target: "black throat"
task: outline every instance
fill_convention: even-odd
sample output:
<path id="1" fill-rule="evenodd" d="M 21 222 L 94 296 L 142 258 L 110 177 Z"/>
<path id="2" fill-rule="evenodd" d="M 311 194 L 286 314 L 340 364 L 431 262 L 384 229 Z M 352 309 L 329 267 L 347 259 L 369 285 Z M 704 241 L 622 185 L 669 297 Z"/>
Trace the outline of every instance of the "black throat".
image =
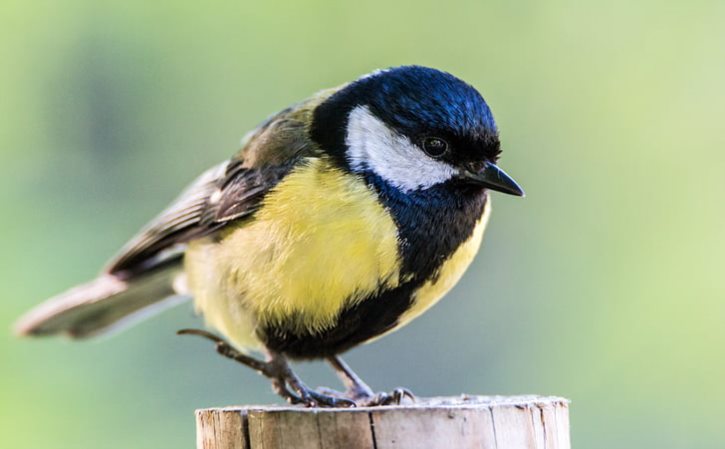
<path id="1" fill-rule="evenodd" d="M 398 228 L 402 263 L 401 270 L 404 278 L 422 282 L 437 275 L 437 271 L 459 246 L 470 238 L 476 225 L 483 213 L 487 199 L 486 191 L 480 187 L 451 181 L 433 186 L 427 189 L 404 193 L 394 187 L 373 172 L 364 173 L 365 181 L 376 190 L 381 201 L 391 214 Z"/>

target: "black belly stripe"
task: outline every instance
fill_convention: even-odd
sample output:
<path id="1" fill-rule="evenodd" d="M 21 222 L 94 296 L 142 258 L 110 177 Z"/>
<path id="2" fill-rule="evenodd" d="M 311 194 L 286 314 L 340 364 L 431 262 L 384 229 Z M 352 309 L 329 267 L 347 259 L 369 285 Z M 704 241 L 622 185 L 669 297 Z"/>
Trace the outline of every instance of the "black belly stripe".
<path id="1" fill-rule="evenodd" d="M 295 359 L 305 359 L 318 358 L 341 353 L 367 340 L 392 329 L 399 318 L 410 305 L 410 297 L 415 288 L 412 283 L 407 283 L 394 289 L 383 292 L 373 297 L 367 298 L 342 312 L 335 326 L 321 332 L 313 334 L 296 334 L 282 327 L 269 328 L 263 329 L 261 337 L 267 347 Z"/>
<path id="2" fill-rule="evenodd" d="M 395 288 L 377 293 L 342 311 L 335 326 L 322 332 L 301 334 L 293 332 L 293 326 L 279 326 L 260 329 L 259 336 L 268 348 L 295 358 L 317 358 L 340 353 L 395 327 L 401 315 L 410 307 L 412 294 L 429 279 L 434 278 L 443 262 L 464 242 L 470 238 L 477 223 L 483 212 L 487 198 L 485 191 L 468 185 L 448 183 L 405 195 L 375 175 L 369 173 L 365 179 L 378 193 L 380 199 L 392 215 L 398 228 L 401 242 L 400 253 L 402 258 L 401 277 L 405 282 Z"/>

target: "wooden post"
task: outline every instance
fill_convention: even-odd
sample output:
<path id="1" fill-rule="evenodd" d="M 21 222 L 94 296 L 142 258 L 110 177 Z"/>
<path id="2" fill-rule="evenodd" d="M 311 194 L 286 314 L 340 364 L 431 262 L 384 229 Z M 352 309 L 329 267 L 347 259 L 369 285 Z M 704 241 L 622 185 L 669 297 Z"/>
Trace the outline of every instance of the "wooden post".
<path id="1" fill-rule="evenodd" d="M 555 397 L 526 396 L 512 397 L 461 396 L 454 397 L 419 399 L 414 403 L 396 406 L 327 409 L 290 406 L 253 406 L 201 409 L 196 412 L 197 434 L 197 449 L 456 449 L 570 449 L 568 403 L 566 399 Z"/>

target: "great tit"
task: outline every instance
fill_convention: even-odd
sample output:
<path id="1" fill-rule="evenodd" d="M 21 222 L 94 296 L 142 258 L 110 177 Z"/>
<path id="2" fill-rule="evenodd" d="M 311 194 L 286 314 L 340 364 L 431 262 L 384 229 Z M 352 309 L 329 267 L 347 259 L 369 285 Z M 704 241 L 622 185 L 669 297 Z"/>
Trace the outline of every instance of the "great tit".
<path id="1" fill-rule="evenodd" d="M 65 334 L 77 339 L 92 336 L 156 312 L 176 295 L 191 297 L 208 324 L 225 338 L 200 330 L 182 330 L 213 339 L 219 353 L 252 367 L 270 379 L 275 391 L 291 402 L 324 406 L 381 404 L 401 399 L 404 389 L 392 395 L 375 394 L 338 356 L 349 349 L 397 329 L 429 309 L 457 283 L 478 251 L 490 211 L 490 190 L 523 197 L 523 189 L 495 164 L 501 152 L 498 131 L 488 105 L 476 89 L 450 74 L 422 66 L 403 66 L 374 72 L 337 88 L 325 90 L 274 115 L 245 136 L 238 154 L 203 173 L 173 202 L 124 246 L 96 279 L 50 299 L 27 314 L 16 326 L 20 335 Z M 289 368 L 288 359 L 326 359 L 341 377 L 348 391 L 312 390 Z M 266 354 L 265 360 L 252 357 L 253 350 Z"/>

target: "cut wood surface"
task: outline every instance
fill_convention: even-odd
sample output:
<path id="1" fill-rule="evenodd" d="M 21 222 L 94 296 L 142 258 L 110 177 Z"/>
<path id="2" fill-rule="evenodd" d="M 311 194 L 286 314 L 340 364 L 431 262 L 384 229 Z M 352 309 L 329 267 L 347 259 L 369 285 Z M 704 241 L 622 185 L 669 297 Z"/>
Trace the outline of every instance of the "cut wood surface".
<path id="1" fill-rule="evenodd" d="M 202 409 L 196 411 L 197 449 L 440 449 L 444 448 L 467 449 L 570 449 L 569 430 L 568 400 L 557 397 L 523 396 L 464 396 L 436 398 L 418 398 L 415 403 L 393 406 L 349 408 L 307 408 L 295 406 L 248 406 Z"/>

